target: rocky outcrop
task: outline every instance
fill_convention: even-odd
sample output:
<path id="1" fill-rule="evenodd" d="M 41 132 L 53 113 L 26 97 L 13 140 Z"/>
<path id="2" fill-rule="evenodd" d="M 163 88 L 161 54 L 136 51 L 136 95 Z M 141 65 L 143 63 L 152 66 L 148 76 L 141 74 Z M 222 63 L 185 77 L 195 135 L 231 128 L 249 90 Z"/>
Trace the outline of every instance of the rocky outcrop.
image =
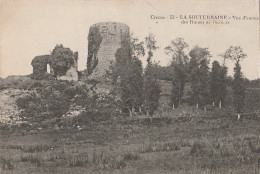
<path id="1" fill-rule="evenodd" d="M 102 77 L 106 76 L 106 71 L 108 70 L 111 63 L 111 61 L 115 61 L 115 54 L 117 50 L 121 47 L 123 41 L 128 41 L 130 48 L 130 33 L 129 28 L 126 24 L 114 22 L 101 22 L 103 23 L 98 23 L 91 26 L 89 30 L 88 41 L 88 51 L 87 66 L 88 74 L 95 78 Z"/>
<path id="2" fill-rule="evenodd" d="M 5 123 L 9 124 L 20 123 L 24 122 L 19 116 L 22 111 L 18 106 L 17 107 L 16 101 L 19 97 L 23 97 L 27 95 L 31 95 L 34 91 L 17 89 L 6 89 L 4 90 L 0 90 L 0 99 L 1 97 L 0 104 L 0 123 Z"/>

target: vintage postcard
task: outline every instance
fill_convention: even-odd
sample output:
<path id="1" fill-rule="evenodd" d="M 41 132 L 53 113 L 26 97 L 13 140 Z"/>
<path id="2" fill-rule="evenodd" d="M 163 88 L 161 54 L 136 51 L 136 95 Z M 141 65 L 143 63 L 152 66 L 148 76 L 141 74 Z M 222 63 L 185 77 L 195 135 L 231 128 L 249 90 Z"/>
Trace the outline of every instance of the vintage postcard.
<path id="1" fill-rule="evenodd" d="M 195 174 L 243 173 L 258 174 L 260 170 L 260 79 L 259 0 L 251 0 L 121 0 L 0 0 L 0 174 L 57 173 L 79 174 L 86 173 L 140 173 L 155 174 L 160 173 Z"/>

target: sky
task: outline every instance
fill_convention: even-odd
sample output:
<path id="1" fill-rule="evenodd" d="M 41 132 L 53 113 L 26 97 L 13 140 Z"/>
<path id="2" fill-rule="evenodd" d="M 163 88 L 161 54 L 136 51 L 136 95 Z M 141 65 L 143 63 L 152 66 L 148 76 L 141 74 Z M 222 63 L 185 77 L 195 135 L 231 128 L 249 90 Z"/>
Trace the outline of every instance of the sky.
<path id="1" fill-rule="evenodd" d="M 242 47 L 247 56 L 241 63 L 242 71 L 247 79 L 253 79 L 260 78 L 259 43 L 259 20 L 234 20 L 233 16 L 241 17 L 245 16 L 250 17 L 259 17 L 259 0 L 199 0 L 195 1 L 187 0 L 154 0 L 150 1 L 146 0 L 125 0 L 121 1 L 117 0 L 110 1 L 82 0 L 0 0 L 0 77 L 6 77 L 10 75 L 24 75 L 32 73 L 31 60 L 36 56 L 41 55 L 50 54 L 56 44 L 63 44 L 64 47 L 69 47 L 73 52 L 78 51 L 79 55 L 79 70 L 84 70 L 86 67 L 88 44 L 87 38 L 90 26 L 96 23 L 109 21 L 116 22 L 122 22 L 126 24 L 130 27 L 130 31 L 142 41 L 150 33 L 154 33 L 159 49 L 154 52 L 153 60 L 160 61 L 160 65 L 169 65 L 171 58 L 164 53 L 164 48 L 169 45 L 170 41 L 178 37 L 183 38 L 189 45 L 187 52 L 197 45 L 201 47 L 208 47 L 212 55 L 211 62 L 214 60 L 223 61 L 218 55 L 224 52 L 230 46 L 238 46 Z M 181 24 L 180 15 L 226 15 L 231 18 L 227 20 L 230 24 Z M 151 15 L 168 17 L 172 14 L 179 19 L 151 19 Z M 229 75 L 232 75 L 234 62 L 228 61 Z M 146 56 L 141 59 L 145 65 Z"/>

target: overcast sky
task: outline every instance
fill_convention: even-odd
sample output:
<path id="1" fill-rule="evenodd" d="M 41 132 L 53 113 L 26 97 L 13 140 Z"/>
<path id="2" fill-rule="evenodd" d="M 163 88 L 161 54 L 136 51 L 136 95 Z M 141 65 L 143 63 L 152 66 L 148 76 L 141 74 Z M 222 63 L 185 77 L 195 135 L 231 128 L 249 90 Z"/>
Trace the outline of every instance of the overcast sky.
<path id="1" fill-rule="evenodd" d="M 213 1 L 212 0 L 184 1 L 162 1 L 140 1 L 134 0 L 130 1 L 108 1 L 64 0 L 60 1 L 48 0 L 0 0 L 0 77 L 5 77 L 9 75 L 23 75 L 32 73 L 31 61 L 35 56 L 40 55 L 49 54 L 56 44 L 63 44 L 64 47 L 69 47 L 73 51 L 79 51 L 79 70 L 83 70 L 86 66 L 88 42 L 87 39 L 89 27 L 95 23 L 109 21 L 126 23 L 132 32 L 142 40 L 150 33 L 155 34 L 158 46 L 160 47 L 154 54 L 154 60 L 160 61 L 162 65 L 167 65 L 171 58 L 165 54 L 163 50 L 172 40 L 178 37 L 182 37 L 189 45 L 190 50 L 197 44 L 202 47 L 208 47 L 213 56 L 212 60 L 221 60 L 217 55 L 223 52 L 230 46 L 241 46 L 248 56 L 242 62 L 242 70 L 245 76 L 250 79 L 259 78 L 260 73 L 259 50 L 259 20 L 237 20 L 230 19 L 228 25 L 218 24 L 207 25 L 199 24 L 182 24 L 180 19 L 172 20 L 168 19 L 162 20 L 157 20 L 151 19 L 151 15 L 160 16 L 179 15 L 226 15 L 230 17 L 237 16 L 259 17 L 259 0 L 253 0 Z M 232 74 L 234 63 L 228 61 L 229 73 Z M 146 58 L 141 58 L 145 62 Z"/>

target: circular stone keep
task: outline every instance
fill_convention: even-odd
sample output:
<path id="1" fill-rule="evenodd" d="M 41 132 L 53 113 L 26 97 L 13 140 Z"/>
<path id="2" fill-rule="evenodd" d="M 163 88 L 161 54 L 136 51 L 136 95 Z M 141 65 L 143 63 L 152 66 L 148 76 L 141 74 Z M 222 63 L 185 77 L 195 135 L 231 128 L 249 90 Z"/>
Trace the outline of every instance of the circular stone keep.
<path id="1" fill-rule="evenodd" d="M 115 55 L 116 51 L 120 48 L 123 41 L 127 40 L 129 44 L 129 48 L 130 46 L 130 33 L 128 25 L 124 24 L 125 23 L 111 22 L 103 22 L 92 25 L 89 30 L 88 41 L 88 53 L 87 66 L 88 74 L 91 74 L 91 77 L 102 77 L 106 74 L 106 70 L 108 70 L 111 63 L 111 61 L 115 61 Z"/>

